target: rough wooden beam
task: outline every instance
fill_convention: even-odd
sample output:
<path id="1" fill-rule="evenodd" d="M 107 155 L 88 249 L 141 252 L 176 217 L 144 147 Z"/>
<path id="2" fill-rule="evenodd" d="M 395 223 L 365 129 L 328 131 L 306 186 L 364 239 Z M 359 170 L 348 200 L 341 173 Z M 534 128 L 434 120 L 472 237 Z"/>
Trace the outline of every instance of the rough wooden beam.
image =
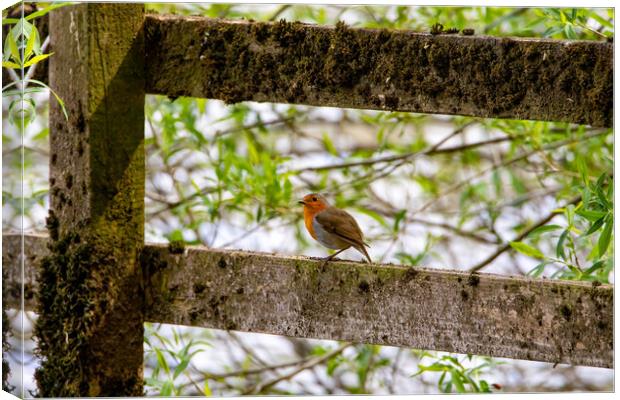
<path id="1" fill-rule="evenodd" d="M 351 341 L 522 359 L 613 368 L 613 286 L 587 283 L 468 273 L 455 271 L 347 262 L 332 262 L 322 268 L 322 262 L 304 257 L 287 257 L 268 254 L 189 247 L 184 253 L 174 252 L 162 245 L 146 245 L 141 257 L 145 276 L 145 319 L 155 322 L 313 338 Z M 5 268 L 15 268 L 12 243 L 20 241 L 18 237 L 4 236 L 3 257 Z M 26 258 L 37 261 L 43 238 L 27 238 Z"/>
<path id="2" fill-rule="evenodd" d="M 334 27 L 284 22 L 268 23 L 150 14 L 146 18 L 146 42 L 147 92 L 175 97 L 186 96 L 220 99 L 230 103 L 249 100 L 263 102 L 280 102 L 312 105 L 476 116 L 482 117 L 562 121 L 611 127 L 613 114 L 613 47 L 611 43 L 591 41 L 569 41 L 523 38 L 503 38 L 483 36 L 439 35 L 384 29 L 353 29 L 341 23 Z"/>
<path id="3" fill-rule="evenodd" d="M 7 292 L 3 297 L 4 304 L 3 308 L 34 310 L 36 305 L 35 300 L 35 295 L 38 288 L 37 281 L 37 271 L 41 264 L 45 256 L 49 255 L 49 251 L 47 247 L 48 240 L 47 236 L 37 235 L 26 235 L 23 237 L 24 241 L 24 255 L 21 254 L 21 242 L 22 236 L 18 233 L 12 234 L 4 234 L 2 244 L 2 269 L 3 289 Z M 22 286 L 24 297 L 24 306 L 21 305 L 21 296 Z M 22 280 L 22 258 L 24 266 L 24 275 Z"/>
<path id="4" fill-rule="evenodd" d="M 101 4 L 89 3 L 63 7 L 50 13 L 50 34 L 55 54 L 50 59 L 50 85 L 66 103 L 68 121 L 54 98 L 50 96 L 50 192 L 51 208 L 48 223 L 51 254 L 43 262 L 37 278 L 39 286 L 36 310 L 39 314 L 35 329 L 42 362 L 35 375 L 40 397 L 139 396 L 143 395 L 143 310 L 142 273 L 138 258 L 144 243 L 144 197 L 145 175 L 144 142 L 144 6 L 140 4 Z"/>

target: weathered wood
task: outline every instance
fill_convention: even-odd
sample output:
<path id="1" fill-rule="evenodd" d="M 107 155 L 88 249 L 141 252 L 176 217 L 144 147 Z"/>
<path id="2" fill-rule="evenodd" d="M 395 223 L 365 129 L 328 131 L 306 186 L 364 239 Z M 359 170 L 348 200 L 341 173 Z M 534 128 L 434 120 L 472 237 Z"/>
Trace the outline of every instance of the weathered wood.
<path id="1" fill-rule="evenodd" d="M 37 288 L 36 276 L 37 270 L 45 256 L 50 255 L 47 246 L 48 240 L 47 236 L 30 234 L 24 236 L 24 275 L 23 280 L 21 265 L 22 261 L 21 242 L 21 234 L 16 233 L 12 234 L 4 234 L 2 245 L 2 264 L 4 267 L 2 270 L 3 286 L 6 296 L 3 296 L 3 308 L 22 309 L 33 310 L 35 307 L 35 295 Z M 24 306 L 21 305 L 21 296 L 22 286 L 24 295 Z"/>
<path id="2" fill-rule="evenodd" d="M 304 257 L 287 257 L 258 253 L 189 247 L 184 254 L 173 253 L 163 245 L 146 245 L 142 255 L 146 292 L 145 317 L 147 321 L 312 338 L 343 340 L 512 358 L 613 368 L 613 286 L 588 283 L 501 276 L 490 274 L 471 274 L 455 271 L 334 261 L 322 268 L 322 262 Z M 4 235 L 3 258 L 5 268 L 17 270 L 16 258 L 11 256 L 20 237 Z M 28 267 L 35 267 L 44 238 L 27 236 L 26 257 L 33 260 Z M 32 273 L 27 273 L 27 286 L 36 287 Z"/>
<path id="3" fill-rule="evenodd" d="M 268 23 L 150 14 L 145 17 L 146 47 L 147 93 L 175 96 L 186 96 L 219 99 L 232 103 L 241 101 L 278 102 L 326 106 L 464 115 L 483 117 L 562 121 L 611 127 L 613 119 L 613 47 L 611 43 L 591 41 L 568 41 L 526 38 L 503 38 L 483 36 L 440 35 L 383 29 L 353 29 L 341 23 L 334 27 L 284 22 Z"/>
<path id="4" fill-rule="evenodd" d="M 38 351 L 42 358 L 41 366 L 35 373 L 40 397 L 85 396 L 134 396 L 143 394 L 143 310 L 142 273 L 138 258 L 144 243 L 144 193 L 145 177 L 144 144 L 144 6 L 139 4 L 89 4 L 63 7 L 50 13 L 50 32 L 55 53 L 50 62 L 50 85 L 66 103 L 69 118 L 66 120 L 57 102 L 50 95 L 50 190 L 51 206 L 48 227 L 52 241 L 50 245 L 51 254 L 43 262 L 38 277 L 37 323 Z"/>

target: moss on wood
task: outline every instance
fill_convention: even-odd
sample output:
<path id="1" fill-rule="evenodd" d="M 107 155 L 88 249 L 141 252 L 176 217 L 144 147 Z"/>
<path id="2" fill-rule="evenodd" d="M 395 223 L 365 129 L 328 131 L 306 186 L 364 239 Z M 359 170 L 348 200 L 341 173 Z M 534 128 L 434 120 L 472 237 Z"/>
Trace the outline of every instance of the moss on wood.
<path id="1" fill-rule="evenodd" d="M 538 40 L 479 36 L 442 35 L 385 29 L 353 29 L 340 22 L 334 27 L 317 26 L 281 20 L 275 23 L 218 20 L 208 18 L 149 15 L 146 20 L 147 92 L 175 97 L 188 96 L 220 99 L 230 103 L 248 100 L 331 106 L 480 116 L 485 117 L 563 121 L 611 127 L 613 88 L 612 44 L 603 42 Z"/>
<path id="2" fill-rule="evenodd" d="M 50 160 L 51 208 L 47 226 L 50 234 L 49 255 L 42 263 L 37 279 L 39 285 L 36 311 L 40 314 L 35 327 L 38 342 L 37 354 L 41 357 L 41 365 L 35 374 L 40 395 L 45 397 L 86 396 L 137 396 L 143 394 L 143 342 L 142 273 L 138 259 L 143 245 L 144 207 L 144 142 L 143 5 L 89 3 L 64 7 L 50 14 L 51 39 L 56 51 L 50 62 L 50 84 L 65 101 L 69 117 L 67 121 L 56 102 L 52 100 L 50 110 L 50 144 L 52 155 Z"/>

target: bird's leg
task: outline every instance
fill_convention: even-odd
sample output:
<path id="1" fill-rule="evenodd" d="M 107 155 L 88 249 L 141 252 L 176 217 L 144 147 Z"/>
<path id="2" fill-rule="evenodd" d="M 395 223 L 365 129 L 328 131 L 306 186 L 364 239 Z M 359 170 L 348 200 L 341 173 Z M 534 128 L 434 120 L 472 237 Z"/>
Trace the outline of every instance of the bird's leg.
<path id="1" fill-rule="evenodd" d="M 349 248 L 343 248 L 341 249 L 335 253 L 329 256 L 324 260 L 327 261 L 328 261 L 332 259 L 337 255 L 344 251 L 345 250 Z"/>
<path id="2" fill-rule="evenodd" d="M 347 247 L 339 250 L 335 253 L 325 258 L 323 263 L 320 268 L 324 268 L 330 260 L 332 260 L 335 256 L 339 254 L 345 250 L 349 248 Z"/>

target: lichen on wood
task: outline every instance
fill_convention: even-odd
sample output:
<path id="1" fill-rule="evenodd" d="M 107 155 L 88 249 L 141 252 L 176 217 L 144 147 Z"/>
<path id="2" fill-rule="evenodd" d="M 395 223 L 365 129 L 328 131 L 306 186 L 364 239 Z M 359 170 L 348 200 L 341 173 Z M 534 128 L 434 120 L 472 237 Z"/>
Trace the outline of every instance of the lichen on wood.
<path id="1" fill-rule="evenodd" d="M 35 328 L 41 364 L 35 374 L 39 395 L 44 397 L 87 396 L 137 396 L 143 394 L 143 347 L 142 272 L 137 258 L 143 246 L 144 208 L 144 70 L 143 4 L 94 4 L 90 3 L 64 7 L 50 13 L 50 31 L 55 53 L 50 62 L 50 85 L 65 102 L 69 118 L 65 118 L 57 102 L 52 97 L 50 109 L 50 192 L 51 208 L 47 223 L 50 236 L 49 255 L 42 261 L 37 277 L 38 290 L 35 310 L 39 315 Z"/>
<path id="2" fill-rule="evenodd" d="M 334 27 L 282 21 L 270 23 L 150 14 L 145 18 L 146 42 L 147 92 L 175 97 L 186 96 L 220 99 L 230 103 L 242 101 L 279 102 L 314 105 L 478 116 L 483 117 L 564 121 L 597 126 L 611 126 L 613 113 L 613 45 L 605 42 L 448 35 L 436 35 L 389 29 L 353 29 L 341 22 Z"/>
<path id="3" fill-rule="evenodd" d="M 267 333 L 310 338 L 344 340 L 523 359 L 613 368 L 613 286 L 578 282 L 525 278 L 422 268 L 335 261 L 325 265 L 322 260 L 303 257 L 189 247 L 182 254 L 164 245 L 147 244 L 139 257 L 145 279 L 145 319 L 154 322 Z M 45 238 L 26 236 L 26 256 L 35 262 L 26 265 L 34 269 L 44 251 Z M 16 258 L 6 255 L 21 240 L 19 236 L 4 235 L 3 260 L 11 272 L 20 270 Z M 27 283 L 36 289 L 33 273 L 26 273 Z"/>
<path id="4" fill-rule="evenodd" d="M 321 260 L 261 253 L 187 247 L 183 256 L 172 253 L 166 247 L 150 245 L 144 249 L 142 260 L 145 273 L 146 319 L 156 322 L 275 334 L 296 337 L 339 340 L 542 361 L 606 367 L 613 366 L 613 287 L 609 285 L 593 286 L 589 283 L 544 280 L 454 271 L 336 261 L 326 264 Z"/>

